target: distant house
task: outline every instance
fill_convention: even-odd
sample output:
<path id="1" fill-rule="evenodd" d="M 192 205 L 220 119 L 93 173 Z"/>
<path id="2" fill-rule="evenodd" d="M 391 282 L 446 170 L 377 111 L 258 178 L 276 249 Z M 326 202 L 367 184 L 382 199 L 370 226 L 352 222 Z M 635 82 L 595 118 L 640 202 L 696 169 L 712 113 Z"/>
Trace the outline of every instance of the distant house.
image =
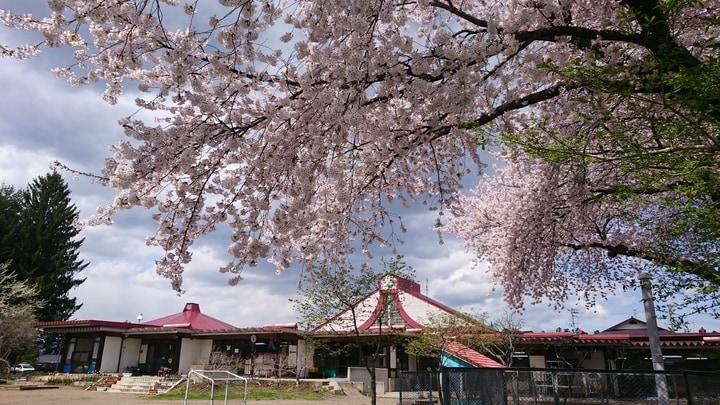
<path id="1" fill-rule="evenodd" d="M 529 367 L 546 367 L 598 369 L 640 369 L 651 370 L 649 342 L 646 322 L 631 317 L 600 332 L 588 333 L 583 331 L 525 332 L 517 346 L 518 352 L 514 364 Z M 697 332 L 672 332 L 659 327 L 660 342 L 667 370 L 720 370 L 720 332 L 708 332 L 702 328 Z"/>

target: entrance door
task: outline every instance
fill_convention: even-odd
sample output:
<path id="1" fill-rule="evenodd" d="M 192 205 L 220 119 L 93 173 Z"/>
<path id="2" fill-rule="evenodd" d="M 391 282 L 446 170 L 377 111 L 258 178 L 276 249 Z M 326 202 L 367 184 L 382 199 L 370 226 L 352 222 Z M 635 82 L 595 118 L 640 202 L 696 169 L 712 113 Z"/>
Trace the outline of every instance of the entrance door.
<path id="1" fill-rule="evenodd" d="M 164 340 L 160 341 L 148 342 L 148 355 L 146 361 L 146 374 L 151 375 L 157 375 L 161 369 L 167 368 L 172 369 L 174 352 L 174 344 L 172 341 Z"/>

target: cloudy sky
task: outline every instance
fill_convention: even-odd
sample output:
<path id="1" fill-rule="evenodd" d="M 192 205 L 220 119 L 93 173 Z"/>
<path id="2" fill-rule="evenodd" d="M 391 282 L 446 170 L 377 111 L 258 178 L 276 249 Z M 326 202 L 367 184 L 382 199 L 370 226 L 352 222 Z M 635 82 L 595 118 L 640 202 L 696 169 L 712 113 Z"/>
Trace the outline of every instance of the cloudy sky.
<path id="1" fill-rule="evenodd" d="M 242 283 L 231 287 L 217 269 L 228 260 L 226 240 L 220 235 L 207 238 L 196 244 L 192 263 L 187 268 L 184 279 L 185 294 L 179 296 L 171 289 L 168 281 L 154 273 L 154 261 L 162 257 L 162 251 L 145 246 L 145 238 L 155 232 L 155 225 L 148 211 L 135 209 L 117 216 L 114 225 L 83 229 L 81 235 L 86 239 L 80 251 L 82 259 L 89 264 L 82 276 L 88 278 L 79 288 L 71 292 L 84 306 L 74 315 L 75 319 L 135 320 L 141 312 L 145 321 L 181 311 L 185 302 L 198 302 L 203 312 L 239 327 L 298 321 L 289 300 L 296 296 L 300 269 L 293 268 L 277 276 L 270 265 L 245 270 Z M 106 105 L 101 98 L 102 88 L 76 88 L 53 76 L 49 69 L 68 60 L 65 53 L 53 50 L 31 60 L 20 62 L 7 58 L 0 60 L 0 182 L 22 188 L 34 179 L 49 172 L 53 161 L 57 160 L 76 170 L 98 173 L 111 146 L 124 138 L 117 120 L 136 111 L 131 98 L 121 99 L 116 106 Z M 432 227 L 436 216 L 420 206 L 401 213 L 409 230 L 400 252 L 414 270 L 423 290 L 431 297 L 459 310 L 488 312 L 490 320 L 497 317 L 507 308 L 499 292 L 487 278 L 484 267 L 475 267 L 459 241 L 447 235 L 441 245 Z M 546 305 L 528 307 L 522 317 L 526 328 L 536 331 L 570 327 L 573 320 L 570 310 L 576 310 L 575 325 L 587 331 L 602 330 L 632 316 L 644 319 L 639 291 L 619 294 L 591 309 L 569 302 L 567 308 L 557 311 Z M 72 191 L 71 198 L 78 207 L 83 218 L 93 214 L 96 208 L 112 200 L 114 191 L 82 177 L 76 178 L 70 173 L 62 172 Z M 0 44 L 17 44 L 24 41 L 21 34 L 0 27 Z M 693 318 L 689 327 L 720 330 L 720 321 L 705 318 Z M 45 2 L 18 2 L 11 0 L 0 0 L 0 8 L 37 5 Z M 377 257 L 392 257 L 391 252 L 378 252 Z"/>

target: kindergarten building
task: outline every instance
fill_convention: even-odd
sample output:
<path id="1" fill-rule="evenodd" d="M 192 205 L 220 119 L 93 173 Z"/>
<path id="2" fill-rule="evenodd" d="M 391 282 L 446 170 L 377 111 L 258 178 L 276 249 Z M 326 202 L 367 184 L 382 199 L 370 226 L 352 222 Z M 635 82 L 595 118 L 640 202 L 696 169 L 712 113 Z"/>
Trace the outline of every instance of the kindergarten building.
<path id="1" fill-rule="evenodd" d="M 256 376 L 288 376 L 304 378 L 347 378 L 354 382 L 366 380 L 363 362 L 356 356 L 319 355 L 312 340 L 325 340 L 328 344 L 349 339 L 352 323 L 347 308 L 313 331 L 300 331 L 296 324 L 269 324 L 261 327 L 239 328 L 202 313 L 198 303 L 188 303 L 178 313 L 140 323 L 99 320 L 74 320 L 36 323 L 39 329 L 62 336 L 63 342 L 58 370 L 67 373 L 118 372 L 154 375 L 172 373 L 184 374 L 193 369 L 221 367 L 242 374 Z M 382 328 L 389 334 L 404 338 L 387 340 L 383 345 L 376 379 L 388 390 L 394 389 L 398 372 L 422 370 L 438 364 L 405 353 L 402 342 L 420 335 L 430 318 L 460 313 L 423 294 L 418 283 L 393 276 L 384 276 L 378 283 L 378 287 L 358 304 L 357 318 L 358 332 L 370 342 L 380 336 L 377 329 Z M 600 332 L 589 334 L 582 331 L 519 332 L 512 367 L 552 367 L 598 369 L 651 369 L 648 335 L 644 322 L 631 318 Z M 720 333 L 702 330 L 692 333 L 674 333 L 664 329 L 659 333 L 668 368 L 706 370 L 719 370 Z M 505 367 L 494 360 L 458 343 L 445 347 L 443 362 L 450 366 L 479 367 Z"/>

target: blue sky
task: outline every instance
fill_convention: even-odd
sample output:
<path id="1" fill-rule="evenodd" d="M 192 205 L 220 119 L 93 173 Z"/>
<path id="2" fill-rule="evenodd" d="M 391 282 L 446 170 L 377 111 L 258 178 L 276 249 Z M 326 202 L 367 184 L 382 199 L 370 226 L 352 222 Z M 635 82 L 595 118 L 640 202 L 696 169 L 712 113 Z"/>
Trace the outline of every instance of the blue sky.
<path id="1" fill-rule="evenodd" d="M 221 234 L 208 237 L 196 244 L 193 262 L 187 267 L 184 286 L 186 294 L 179 296 L 171 289 L 167 280 L 155 274 L 154 261 L 162 256 L 162 251 L 145 246 L 145 237 L 154 234 L 155 226 L 149 211 L 135 209 L 116 216 L 114 225 L 84 229 L 81 234 L 85 241 L 80 251 L 82 257 L 89 265 L 82 275 L 88 278 L 83 285 L 71 292 L 84 306 L 75 314 L 74 319 L 134 320 L 141 312 L 145 321 L 181 311 L 185 302 L 198 302 L 205 313 L 240 327 L 298 321 L 288 299 L 295 297 L 299 276 L 299 267 L 276 275 L 272 266 L 262 265 L 244 272 L 244 281 L 232 287 L 217 269 L 227 261 L 227 242 Z M 99 172 L 111 146 L 124 138 L 117 119 L 137 111 L 130 97 L 122 98 L 116 106 L 106 105 L 101 98 L 101 88 L 76 88 L 53 76 L 49 69 L 67 59 L 67 53 L 53 51 L 31 60 L 20 62 L 8 58 L 0 59 L 0 181 L 19 188 L 50 171 L 52 162 L 57 160 L 79 171 Z M 475 267 L 459 241 L 446 234 L 442 245 L 433 229 L 436 214 L 419 205 L 399 214 L 403 216 L 408 232 L 399 252 L 414 269 L 424 293 L 456 309 L 487 312 L 491 320 L 507 309 L 500 292 L 487 277 L 484 266 Z M 591 309 L 569 302 L 568 307 L 557 311 L 547 305 L 529 306 L 522 316 L 526 329 L 538 331 L 570 327 L 573 318 L 569 309 L 577 310 L 575 324 L 586 331 L 603 330 L 633 315 L 644 320 L 640 291 L 621 292 Z M 72 191 L 71 197 L 84 217 L 92 215 L 97 207 L 113 200 L 113 191 L 89 180 L 62 172 Z M 720 321 L 698 317 L 691 319 L 690 329 L 720 330 Z M 23 39 L 19 34 L 0 27 L 0 43 L 17 44 Z M 0 0 L 0 7 L 18 7 L 19 3 L 11 0 Z M 392 252 L 376 252 L 376 257 L 392 257 Z M 372 267 L 380 270 L 379 260 Z"/>

